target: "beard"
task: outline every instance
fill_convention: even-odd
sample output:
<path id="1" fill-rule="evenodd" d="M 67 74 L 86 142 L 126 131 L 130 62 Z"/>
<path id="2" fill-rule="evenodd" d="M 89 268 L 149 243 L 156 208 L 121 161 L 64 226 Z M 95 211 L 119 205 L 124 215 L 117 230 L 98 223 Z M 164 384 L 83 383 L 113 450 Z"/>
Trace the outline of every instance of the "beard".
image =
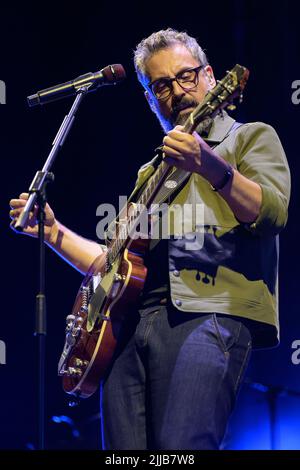
<path id="1" fill-rule="evenodd" d="M 199 103 L 194 99 L 185 96 L 178 102 L 174 102 L 172 105 L 172 109 L 171 113 L 170 122 L 172 123 L 173 127 L 177 125 L 183 125 L 186 121 L 188 117 L 191 113 L 191 108 L 195 109 Z M 183 111 L 187 108 L 189 108 L 187 111 Z"/>
<path id="2" fill-rule="evenodd" d="M 188 110 L 188 111 L 180 113 L 177 117 L 174 123 L 174 128 L 177 125 L 184 125 L 185 123 L 192 111 L 190 110 Z"/>
<path id="3" fill-rule="evenodd" d="M 188 117 L 192 112 L 191 108 L 195 109 L 199 104 L 196 100 L 189 97 L 184 96 L 180 101 L 174 101 L 172 104 L 172 108 L 170 116 L 168 118 L 163 115 L 157 108 L 156 115 L 165 133 L 166 133 L 173 129 L 177 125 L 184 125 Z M 181 110 L 183 110 L 186 108 L 190 108 L 186 112 Z"/>

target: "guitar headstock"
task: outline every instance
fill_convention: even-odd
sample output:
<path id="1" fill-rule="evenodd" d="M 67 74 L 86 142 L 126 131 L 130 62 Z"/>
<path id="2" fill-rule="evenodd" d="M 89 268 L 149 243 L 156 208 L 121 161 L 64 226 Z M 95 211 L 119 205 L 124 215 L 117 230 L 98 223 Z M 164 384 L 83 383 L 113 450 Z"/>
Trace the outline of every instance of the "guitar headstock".
<path id="1" fill-rule="evenodd" d="M 203 121 L 207 121 L 213 119 L 219 111 L 225 108 L 234 109 L 233 101 L 239 97 L 241 103 L 243 95 L 243 91 L 246 85 L 249 75 L 249 71 L 246 67 L 236 64 L 225 76 L 222 80 L 218 80 L 216 86 L 208 92 L 203 101 L 190 115 L 185 125 L 186 131 L 191 132 Z"/>

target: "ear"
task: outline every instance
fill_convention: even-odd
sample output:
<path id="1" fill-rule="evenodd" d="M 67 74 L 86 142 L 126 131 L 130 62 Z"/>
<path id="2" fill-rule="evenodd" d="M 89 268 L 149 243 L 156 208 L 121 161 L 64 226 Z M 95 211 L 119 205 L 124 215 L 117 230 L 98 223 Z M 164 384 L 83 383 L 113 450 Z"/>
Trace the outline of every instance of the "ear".
<path id="1" fill-rule="evenodd" d="M 144 93 L 144 95 L 153 113 L 154 112 L 155 114 L 155 107 L 153 99 L 149 92 L 146 90 Z"/>
<path id="2" fill-rule="evenodd" d="M 213 70 L 211 66 L 210 65 L 206 65 L 204 69 L 210 86 L 212 88 L 216 86 L 216 81 L 215 79 Z"/>

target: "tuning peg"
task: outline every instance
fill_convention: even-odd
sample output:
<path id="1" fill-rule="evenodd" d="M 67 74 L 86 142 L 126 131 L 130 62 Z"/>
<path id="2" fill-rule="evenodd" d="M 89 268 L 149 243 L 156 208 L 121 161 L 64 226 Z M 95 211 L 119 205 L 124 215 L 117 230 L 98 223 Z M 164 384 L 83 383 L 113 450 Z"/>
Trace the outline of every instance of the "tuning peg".
<path id="1" fill-rule="evenodd" d="M 234 111 L 236 108 L 237 107 L 233 104 L 231 104 L 227 106 L 227 109 L 230 111 Z"/>

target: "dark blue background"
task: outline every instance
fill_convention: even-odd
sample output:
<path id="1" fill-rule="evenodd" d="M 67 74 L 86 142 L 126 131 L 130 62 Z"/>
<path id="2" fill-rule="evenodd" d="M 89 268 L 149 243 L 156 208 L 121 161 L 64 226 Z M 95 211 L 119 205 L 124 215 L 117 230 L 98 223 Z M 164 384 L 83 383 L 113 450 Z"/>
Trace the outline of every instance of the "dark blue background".
<path id="1" fill-rule="evenodd" d="M 300 327 L 298 293 L 299 289 L 298 219 L 299 189 L 297 182 L 299 171 L 298 149 L 300 108 L 291 102 L 292 82 L 300 78 L 299 62 L 300 50 L 299 13 L 296 8 L 297 2 L 286 1 L 277 6 L 272 2 L 246 1 L 158 3 L 128 2 L 66 3 L 59 5 L 51 2 L 37 8 L 28 2 L 23 6 L 1 6 L 1 46 L 0 79 L 5 81 L 7 88 L 7 105 L 0 105 L 1 165 L 1 205 L 2 301 L 0 339 L 7 345 L 7 365 L 0 365 L 0 448 L 24 448 L 29 444 L 35 446 L 37 430 L 37 344 L 33 336 L 35 316 L 35 294 L 37 287 L 37 240 L 15 234 L 9 229 L 8 200 L 27 189 L 37 169 L 41 169 L 59 125 L 71 104 L 71 98 L 38 108 L 28 109 L 25 97 L 45 87 L 69 80 L 89 71 L 95 71 L 109 64 L 122 63 L 127 72 L 127 80 L 118 86 L 104 88 L 88 95 L 81 107 L 74 126 L 54 166 L 55 182 L 47 192 L 58 219 L 81 235 L 96 239 L 96 207 L 103 202 L 117 204 L 119 195 L 128 194 L 134 183 L 137 169 L 154 155 L 154 148 L 160 144 L 163 136 L 159 125 L 144 99 L 142 90 L 136 79 L 132 61 L 133 50 L 138 42 L 152 32 L 170 26 L 195 36 L 206 51 L 218 79 L 237 62 L 251 69 L 243 103 L 233 115 L 240 121 L 265 121 L 275 127 L 286 150 L 292 174 L 293 189 L 288 226 L 281 236 L 280 292 L 281 345 L 275 350 L 255 352 L 248 373 L 249 384 L 244 386 L 226 441 L 228 448 L 271 448 L 270 410 L 267 389 L 253 388 L 253 382 L 288 390 L 275 399 L 275 420 L 273 444 L 277 448 L 300 448 L 300 380 L 300 367 L 291 363 L 291 341 L 300 338 Z M 99 448 L 98 395 L 93 396 L 76 409 L 67 408 L 68 397 L 63 393 L 56 370 L 64 339 L 65 316 L 69 313 L 82 277 L 48 250 L 47 255 L 47 297 L 48 319 L 47 354 L 47 448 Z M 72 425 L 55 423 L 50 419 L 54 415 L 68 415 L 79 430 L 80 438 L 72 436 Z"/>

